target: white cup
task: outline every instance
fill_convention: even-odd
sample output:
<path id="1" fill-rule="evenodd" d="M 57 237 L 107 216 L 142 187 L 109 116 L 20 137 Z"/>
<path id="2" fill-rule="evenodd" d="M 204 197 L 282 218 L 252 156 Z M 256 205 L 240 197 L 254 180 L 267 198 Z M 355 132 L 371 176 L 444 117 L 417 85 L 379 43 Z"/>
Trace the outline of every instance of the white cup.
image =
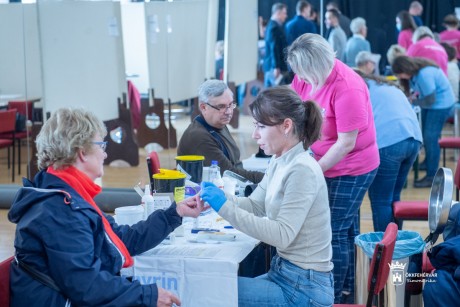
<path id="1" fill-rule="evenodd" d="M 209 181 L 209 167 L 203 167 L 202 178 L 202 182 L 207 181 Z"/>
<path id="2" fill-rule="evenodd" d="M 131 206 L 119 207 L 115 209 L 116 218 L 117 224 L 122 225 L 126 224 L 130 226 L 142 220 L 144 215 L 144 209 L 142 205 L 138 205 L 136 206 Z"/>
<path id="3" fill-rule="evenodd" d="M 224 185 L 224 192 L 229 193 L 227 194 L 235 195 L 236 190 L 237 180 L 233 178 L 227 177 L 223 177 Z"/>

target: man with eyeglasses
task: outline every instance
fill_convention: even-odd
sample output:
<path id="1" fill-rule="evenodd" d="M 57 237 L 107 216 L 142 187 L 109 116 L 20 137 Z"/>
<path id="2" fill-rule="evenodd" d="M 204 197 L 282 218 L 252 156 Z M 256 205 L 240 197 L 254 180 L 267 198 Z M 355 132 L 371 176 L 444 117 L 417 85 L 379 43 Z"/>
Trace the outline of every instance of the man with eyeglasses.
<path id="1" fill-rule="evenodd" d="M 204 166 L 210 166 L 212 160 L 217 160 L 222 174 L 226 169 L 234 172 L 246 178 L 255 183 L 261 182 L 264 174 L 260 172 L 244 170 L 240 157 L 240 151 L 236 144 L 227 127 L 232 118 L 236 104 L 233 99 L 233 94 L 226 84 L 220 80 L 207 80 L 198 88 L 198 106 L 201 114 L 196 117 L 184 132 L 179 142 L 177 153 L 179 155 L 201 155 L 205 157 Z"/>

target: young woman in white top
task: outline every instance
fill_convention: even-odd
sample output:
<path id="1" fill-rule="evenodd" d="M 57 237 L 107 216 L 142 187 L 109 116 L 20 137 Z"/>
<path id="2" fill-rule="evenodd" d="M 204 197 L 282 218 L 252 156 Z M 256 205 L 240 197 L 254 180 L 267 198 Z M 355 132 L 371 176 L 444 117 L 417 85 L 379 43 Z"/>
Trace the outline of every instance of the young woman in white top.
<path id="1" fill-rule="evenodd" d="M 314 101 L 303 102 L 293 90 L 287 87 L 274 87 L 261 92 L 250 106 L 255 126 L 253 137 L 264 152 L 272 156 L 265 176 L 251 195 L 245 198 L 239 198 L 226 194 L 211 183 L 204 183 L 201 198 L 237 229 L 276 248 L 277 254 L 273 257 L 269 273 L 255 278 L 239 277 L 238 286 L 239 306 L 306 306 L 315 305 L 328 306 L 333 304 L 334 298 L 332 269 L 331 224 L 327 188 L 323 173 L 318 163 L 306 150 L 320 135 L 322 120 L 321 112 Z"/>

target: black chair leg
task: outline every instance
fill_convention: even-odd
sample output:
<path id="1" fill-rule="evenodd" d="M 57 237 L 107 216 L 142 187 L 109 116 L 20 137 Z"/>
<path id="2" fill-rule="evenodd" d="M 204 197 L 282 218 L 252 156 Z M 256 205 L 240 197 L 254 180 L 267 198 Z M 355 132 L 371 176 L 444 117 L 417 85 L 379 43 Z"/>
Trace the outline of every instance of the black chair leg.
<path id="1" fill-rule="evenodd" d="M 15 180 L 15 150 L 14 141 L 13 144 L 11 147 L 13 148 L 12 157 L 12 182 L 16 181 Z"/>
<path id="2" fill-rule="evenodd" d="M 17 139 L 18 145 L 18 175 L 22 174 L 21 173 L 21 140 L 19 139 Z"/>
<path id="3" fill-rule="evenodd" d="M 443 150 L 443 167 L 447 166 L 446 165 L 446 148 L 441 149 Z"/>
<path id="4" fill-rule="evenodd" d="M 397 224 L 398 230 L 402 230 L 403 224 L 403 220 L 401 219 L 394 219 L 394 222 Z"/>

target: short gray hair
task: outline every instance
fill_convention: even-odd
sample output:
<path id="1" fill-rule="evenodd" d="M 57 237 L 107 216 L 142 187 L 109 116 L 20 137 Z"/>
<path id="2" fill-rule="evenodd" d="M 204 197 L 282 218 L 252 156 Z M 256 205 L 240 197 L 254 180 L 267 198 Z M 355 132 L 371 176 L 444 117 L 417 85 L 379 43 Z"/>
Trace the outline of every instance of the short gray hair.
<path id="1" fill-rule="evenodd" d="M 355 59 L 355 63 L 357 67 L 359 67 L 364 65 L 369 62 L 374 62 L 373 59 L 372 55 L 370 52 L 366 51 L 360 51 L 357 55 Z"/>
<path id="2" fill-rule="evenodd" d="M 216 97 L 220 97 L 228 87 L 226 83 L 220 80 L 211 79 L 206 81 L 199 86 L 198 91 L 198 97 L 199 103 L 207 103 L 209 102 L 209 98 Z M 232 95 L 233 97 L 233 92 Z"/>
<path id="3" fill-rule="evenodd" d="M 401 55 L 405 55 L 406 53 L 406 49 L 403 47 L 397 44 L 392 44 L 394 45 L 391 45 L 387 52 L 387 59 L 390 65 L 391 65 L 396 57 Z"/>
<path id="4" fill-rule="evenodd" d="M 55 111 L 50 118 L 46 121 L 36 139 L 38 166 L 39 169 L 45 169 L 51 165 L 56 169 L 62 169 L 73 165 L 76 161 L 79 149 L 83 149 L 90 152 L 92 147 L 92 142 L 95 136 L 100 135 L 103 139 L 107 133 L 106 127 L 103 122 L 92 113 L 81 108 L 74 109 L 70 108 L 62 108 Z"/>
<path id="5" fill-rule="evenodd" d="M 424 26 L 419 26 L 414 32 L 412 36 L 412 40 L 414 44 L 415 43 L 421 39 L 425 37 L 429 37 L 433 39 L 434 39 L 434 35 L 433 33 L 428 27 Z"/>
<path id="6" fill-rule="evenodd" d="M 335 57 L 335 53 L 330 45 L 321 35 L 308 33 L 296 39 L 289 47 L 287 53 L 287 61 L 294 73 L 304 80 L 312 86 L 311 94 L 323 86 L 334 65 Z"/>
<path id="7" fill-rule="evenodd" d="M 366 23 L 365 19 L 361 17 L 357 17 L 352 20 L 350 24 L 350 29 L 353 34 L 359 34 L 364 27 L 366 27 Z"/>
<path id="8" fill-rule="evenodd" d="M 279 3 L 275 3 L 272 5 L 272 9 L 271 11 L 272 15 L 279 11 L 282 11 L 283 9 L 287 9 L 287 5 L 283 3 L 277 2 Z"/>

